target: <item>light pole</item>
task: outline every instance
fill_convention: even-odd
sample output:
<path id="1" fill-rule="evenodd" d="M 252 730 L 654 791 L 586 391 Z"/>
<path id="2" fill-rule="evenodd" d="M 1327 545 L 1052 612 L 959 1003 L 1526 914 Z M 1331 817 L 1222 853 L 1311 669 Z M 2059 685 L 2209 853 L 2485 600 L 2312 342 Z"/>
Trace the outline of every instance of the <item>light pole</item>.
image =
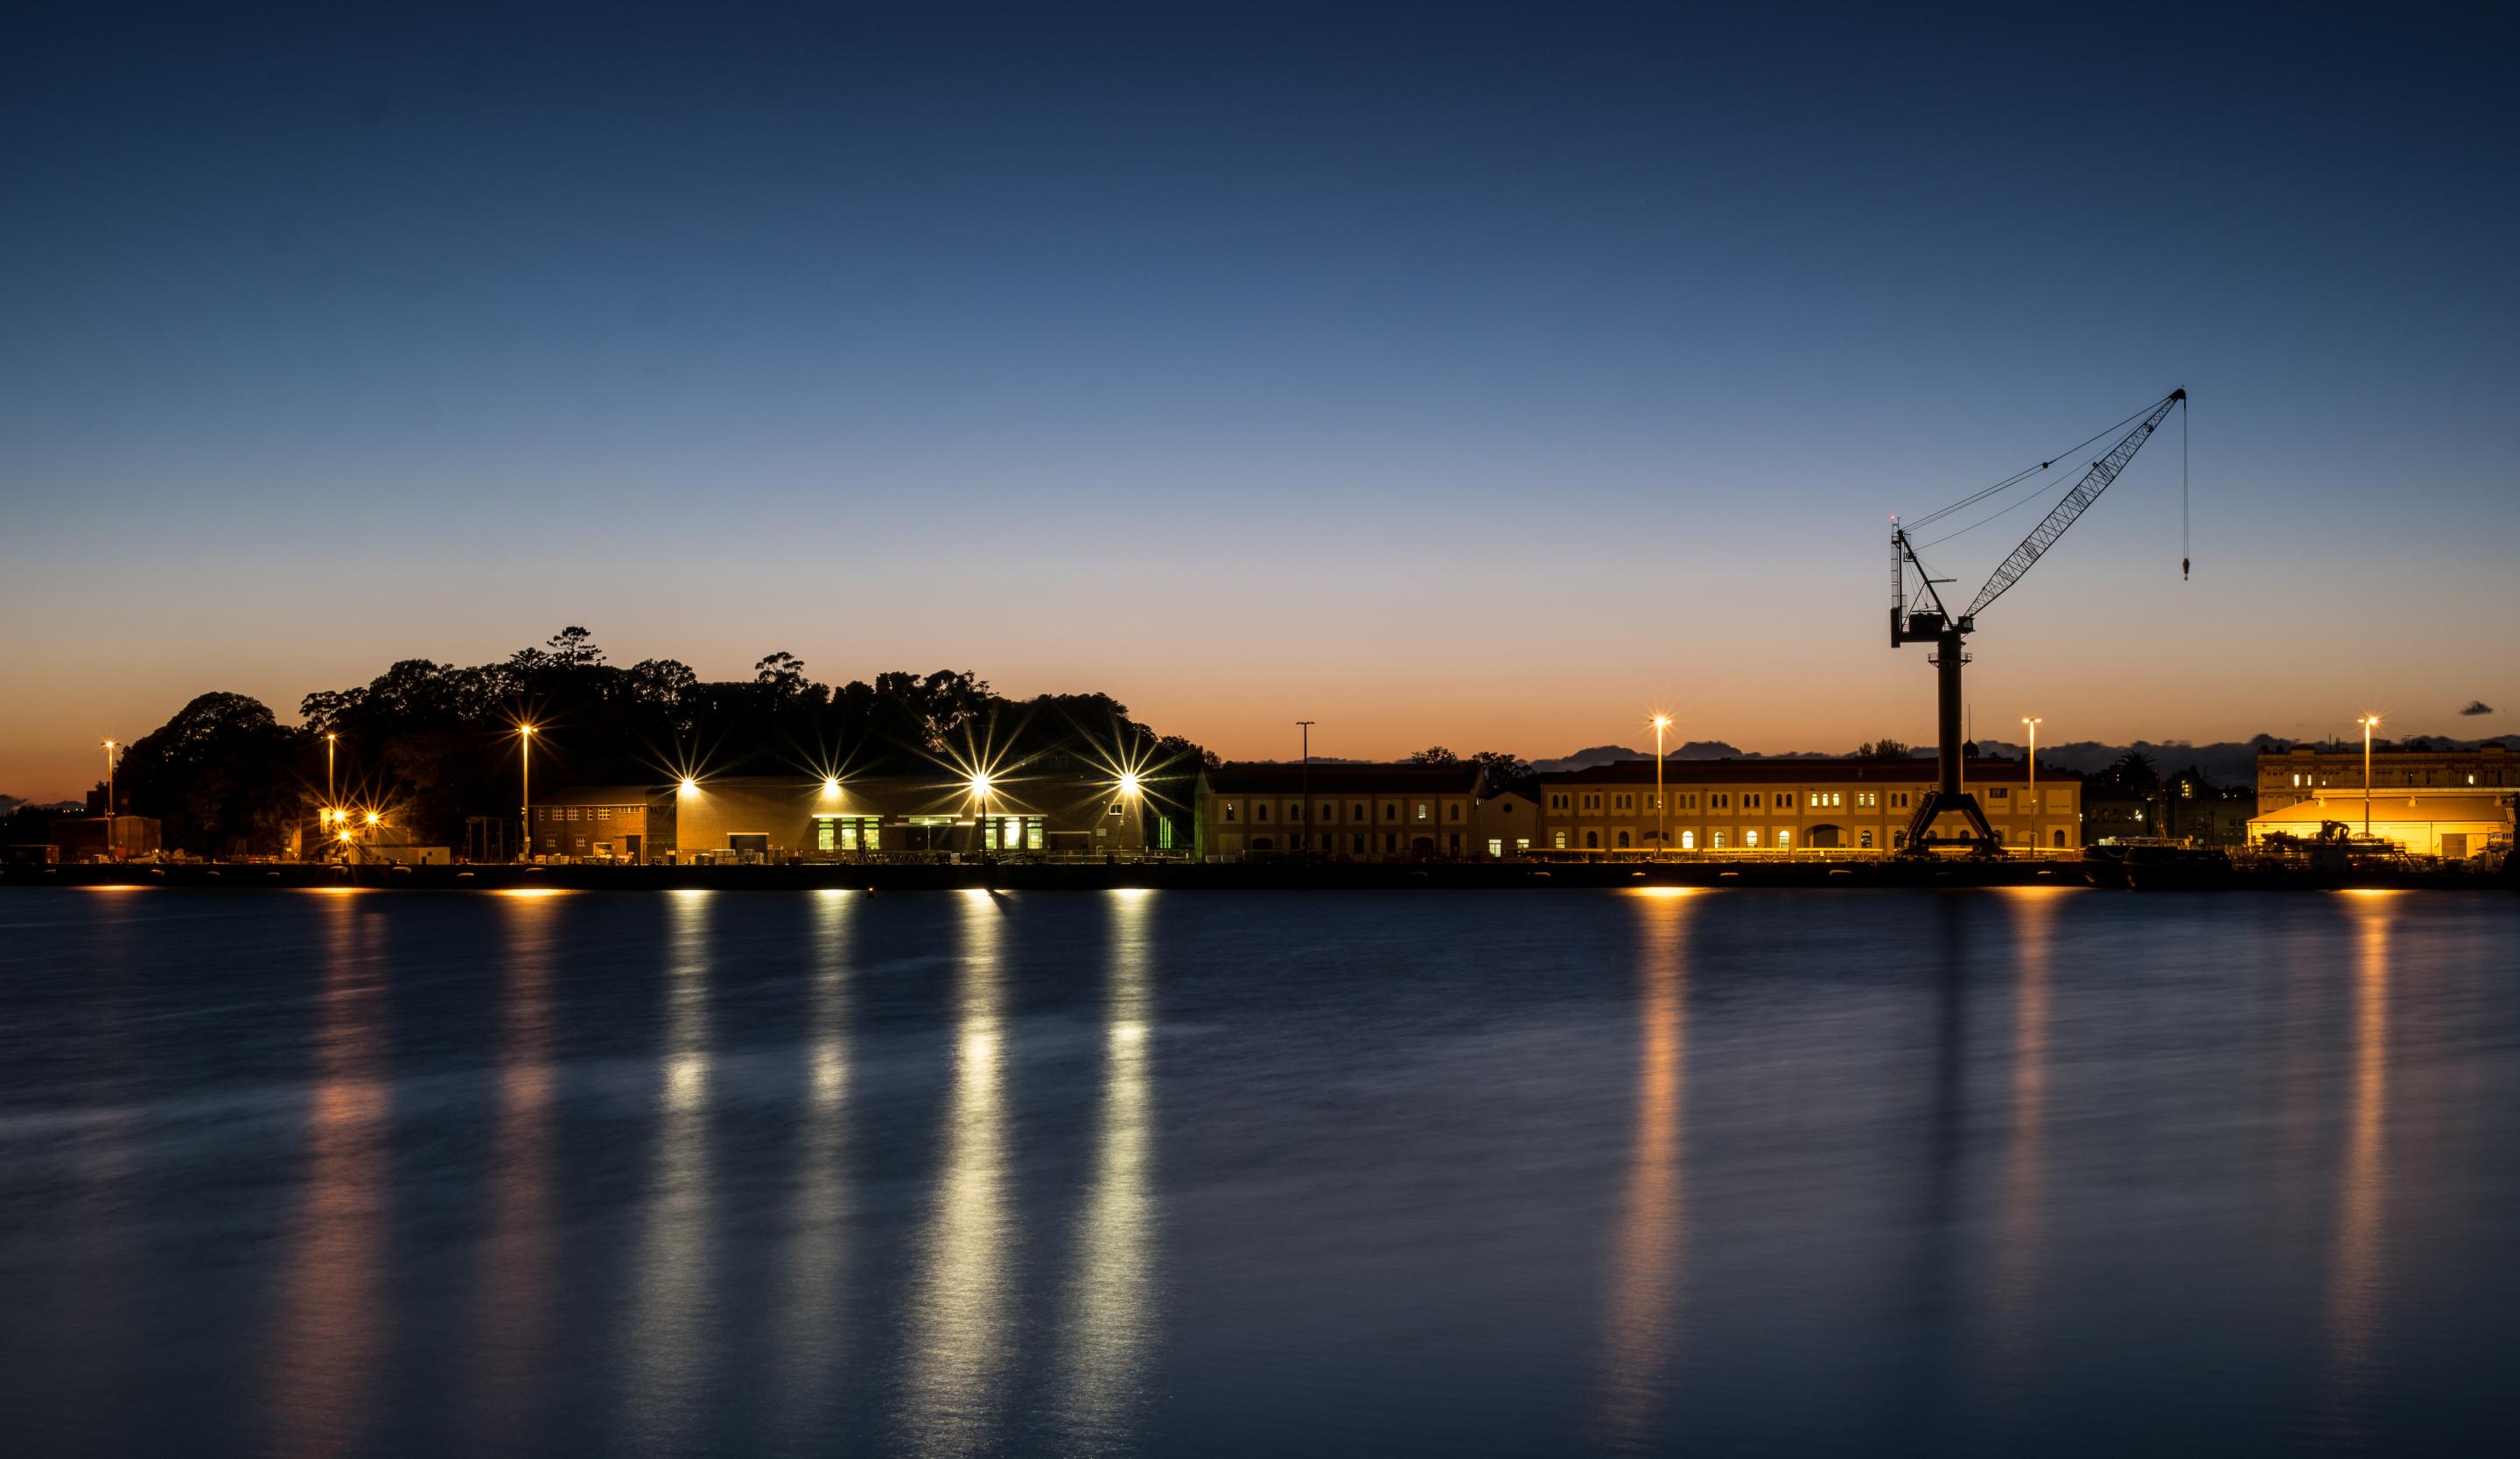
<path id="1" fill-rule="evenodd" d="M 2363 734 L 2364 801 L 2363 834 L 2366 840 L 2371 836 L 2372 758 L 2372 730 L 2380 720 L 2377 714 L 2367 714 L 2360 720 Z"/>
<path id="2" fill-rule="evenodd" d="M 338 734 L 328 733 L 325 737 L 327 744 L 327 806 L 333 805 L 337 800 L 336 778 L 335 770 Z"/>
<path id="3" fill-rule="evenodd" d="M 1657 713 L 1651 720 L 1655 734 L 1656 753 L 1656 781 L 1655 801 L 1657 813 L 1657 826 L 1654 860 L 1662 860 L 1667 838 L 1667 816 L 1664 790 L 1664 736 L 1671 723 L 1669 716 Z"/>
<path id="4" fill-rule="evenodd" d="M 1296 721 L 1302 733 L 1301 766 L 1299 772 L 1299 794 L 1302 800 L 1300 837 L 1305 860 L 1309 860 L 1312 850 L 1311 803 L 1309 797 L 1309 730 L 1317 721 L 1308 719 Z"/>
<path id="5" fill-rule="evenodd" d="M 102 744 L 106 760 L 108 794 L 105 802 L 105 850 L 109 860 L 114 858 L 116 842 L 115 831 L 114 776 L 116 742 L 107 738 Z"/>
<path id="6" fill-rule="evenodd" d="M 530 804 L 530 748 L 534 727 L 529 722 L 518 725 L 520 736 L 520 792 L 522 806 L 523 839 L 520 847 L 520 861 L 531 862 Z"/>
<path id="7" fill-rule="evenodd" d="M 991 788 L 991 779 L 985 772 L 973 774 L 968 783 L 975 798 L 975 828 L 978 843 L 976 847 L 983 865 L 988 864 L 987 840 L 991 832 L 986 807 L 988 794 Z"/>
<path id="8" fill-rule="evenodd" d="M 2036 748 L 2038 727 L 2044 720 L 2040 717 L 2023 717 L 2021 721 L 2028 729 L 2028 787 L 2030 822 L 2030 839 L 2034 850 L 2039 847 L 2040 808 L 2036 784 Z"/>

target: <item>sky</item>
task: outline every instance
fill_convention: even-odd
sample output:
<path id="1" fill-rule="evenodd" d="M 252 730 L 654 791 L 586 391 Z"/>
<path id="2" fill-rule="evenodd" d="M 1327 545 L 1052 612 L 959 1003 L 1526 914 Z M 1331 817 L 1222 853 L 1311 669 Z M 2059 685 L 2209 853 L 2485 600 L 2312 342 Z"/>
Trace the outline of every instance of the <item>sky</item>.
<path id="1" fill-rule="evenodd" d="M 1540 756 L 1674 732 L 1773 752 L 1934 738 L 1928 651 L 1888 645 L 1888 518 L 1937 509 L 2184 387 L 2193 401 L 1979 628 L 1968 697 L 1978 726 L 2041 715 L 2047 741 L 2347 735 L 2366 709 L 2408 734 L 2520 729 L 2510 428 L 2520 376 L 2512 19 L 2492 9 L 1528 7 L 640 7 L 589 9 L 51 7 L 14 22 L 0 85 L 0 792 L 50 798 L 94 782 L 101 740 L 145 734 L 202 691 L 250 693 L 280 713 L 409 657 L 478 663 L 583 623 L 618 661 L 669 656 L 724 679 L 782 650 L 832 683 L 893 669 L 969 668 L 1010 694 L 1099 690 L 1230 756 L 1292 756 L 1302 717 L 1318 753 L 1378 758 L 1433 744 Z M 2029 506 L 1928 554 L 1968 592 L 2037 520 Z M 2193 578 L 2180 578 L 2183 448 Z"/>

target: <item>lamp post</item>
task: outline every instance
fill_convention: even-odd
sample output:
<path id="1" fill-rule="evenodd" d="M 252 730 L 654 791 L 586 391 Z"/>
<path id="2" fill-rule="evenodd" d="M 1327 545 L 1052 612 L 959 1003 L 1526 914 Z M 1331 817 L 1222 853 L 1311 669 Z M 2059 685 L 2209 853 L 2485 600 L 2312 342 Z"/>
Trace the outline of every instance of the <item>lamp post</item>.
<path id="1" fill-rule="evenodd" d="M 2021 721 L 2028 729 L 2028 788 L 2031 843 L 2034 850 L 2040 845 L 2039 837 L 2040 826 L 2039 821 L 2040 806 L 2036 783 L 2036 748 L 2038 727 L 2044 720 L 2040 717 L 2022 717 Z"/>
<path id="2" fill-rule="evenodd" d="M 1296 721 L 1302 733 L 1301 766 L 1299 772 L 1299 794 L 1302 799 L 1300 836 L 1304 859 L 1309 860 L 1312 850 L 1312 839 L 1311 804 L 1309 797 L 1309 730 L 1317 721 L 1307 719 Z"/>
<path id="3" fill-rule="evenodd" d="M 108 738 L 102 742 L 106 760 L 108 793 L 105 802 L 105 849 L 109 860 L 113 859 L 116 845 L 115 827 L 114 770 L 116 742 Z"/>
<path id="4" fill-rule="evenodd" d="M 520 736 L 520 785 L 523 836 L 520 847 L 520 861 L 531 862 L 530 804 L 530 748 L 534 727 L 529 722 L 518 725 Z"/>
<path id="5" fill-rule="evenodd" d="M 337 800 L 336 778 L 336 755 L 338 733 L 328 733 L 325 737 L 327 744 L 327 806 L 333 805 Z"/>
<path id="6" fill-rule="evenodd" d="M 1657 713 L 1651 720 L 1655 734 L 1656 753 L 1655 757 L 1656 771 L 1655 802 L 1657 813 L 1657 825 L 1654 860 L 1662 860 L 1667 839 L 1667 815 L 1664 789 L 1664 736 L 1671 723 L 1669 716 Z"/>
<path id="7" fill-rule="evenodd" d="M 2359 721 L 2362 727 L 2363 738 L 2364 801 L 2363 834 L 2366 840 L 2371 836 L 2372 758 L 2372 730 L 2380 720 L 2377 714 L 2367 714 Z"/>

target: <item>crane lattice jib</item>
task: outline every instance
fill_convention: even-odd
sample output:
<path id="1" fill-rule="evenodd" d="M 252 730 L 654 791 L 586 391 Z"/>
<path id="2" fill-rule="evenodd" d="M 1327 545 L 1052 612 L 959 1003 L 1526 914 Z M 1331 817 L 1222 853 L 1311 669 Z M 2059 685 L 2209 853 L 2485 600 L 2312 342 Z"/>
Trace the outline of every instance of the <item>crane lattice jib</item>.
<path id="1" fill-rule="evenodd" d="M 1961 616 L 1970 620 L 2014 585 L 2113 481 L 2173 407 L 2185 398 L 2182 388 L 2164 398 L 2077 483 L 2000 566 Z"/>

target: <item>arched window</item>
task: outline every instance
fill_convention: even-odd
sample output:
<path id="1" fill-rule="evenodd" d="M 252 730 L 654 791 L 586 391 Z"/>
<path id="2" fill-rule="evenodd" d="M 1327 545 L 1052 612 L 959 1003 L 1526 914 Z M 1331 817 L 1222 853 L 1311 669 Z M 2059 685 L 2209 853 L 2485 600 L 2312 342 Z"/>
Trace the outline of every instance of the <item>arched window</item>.
<path id="1" fill-rule="evenodd" d="M 1585 843 L 1587 848 L 1599 848 L 1599 836 L 1598 831 L 1587 831 L 1585 835 Z"/>
<path id="2" fill-rule="evenodd" d="M 1680 842 L 1681 847 L 1685 850 L 1693 850 L 1696 846 L 1696 836 L 1694 831 L 1685 830 L 1681 835 Z"/>
<path id="3" fill-rule="evenodd" d="M 1616 844 L 1618 848 L 1629 848 L 1631 844 L 1631 836 L 1627 830 L 1623 829 L 1616 832 Z"/>
<path id="4" fill-rule="evenodd" d="M 1745 831 L 1744 836 L 1744 848 L 1756 848 L 1759 843 L 1759 832 L 1754 829 Z"/>

